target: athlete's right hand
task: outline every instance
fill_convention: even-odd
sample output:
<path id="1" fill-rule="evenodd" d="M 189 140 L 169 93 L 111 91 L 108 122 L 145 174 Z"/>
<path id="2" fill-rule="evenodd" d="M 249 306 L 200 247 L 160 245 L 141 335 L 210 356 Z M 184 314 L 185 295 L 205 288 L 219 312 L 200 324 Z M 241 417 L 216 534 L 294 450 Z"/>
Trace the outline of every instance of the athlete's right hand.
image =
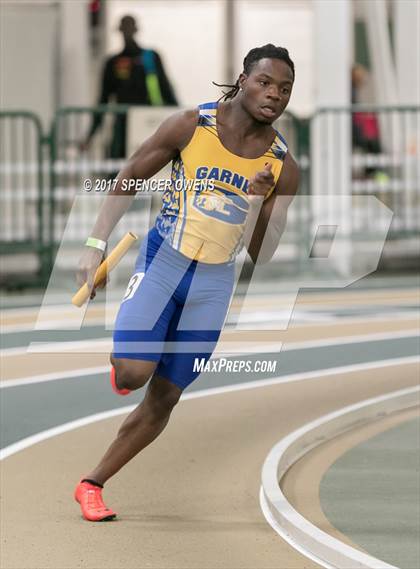
<path id="1" fill-rule="evenodd" d="M 274 176 L 271 169 L 273 164 L 269 163 L 266 163 L 264 169 L 264 170 L 258 172 L 249 180 L 248 189 L 248 197 L 253 196 L 265 197 L 266 195 L 274 185 L 275 181 Z"/>
<path id="2" fill-rule="evenodd" d="M 91 247 L 86 247 L 86 248 L 80 260 L 76 276 L 77 281 L 80 287 L 86 283 L 87 283 L 88 287 L 91 292 L 90 298 L 93 299 L 96 295 L 96 289 L 104 288 L 107 282 L 107 279 L 105 279 L 95 287 L 93 286 L 95 274 L 105 255 L 101 250 Z"/>

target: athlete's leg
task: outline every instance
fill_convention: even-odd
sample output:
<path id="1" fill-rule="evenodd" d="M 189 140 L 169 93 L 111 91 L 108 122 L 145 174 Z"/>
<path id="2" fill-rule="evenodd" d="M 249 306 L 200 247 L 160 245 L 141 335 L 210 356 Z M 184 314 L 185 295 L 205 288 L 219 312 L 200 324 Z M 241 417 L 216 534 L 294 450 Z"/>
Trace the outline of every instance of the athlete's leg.
<path id="1" fill-rule="evenodd" d="M 158 362 L 156 361 L 139 360 L 123 358 L 115 358 L 111 355 L 110 361 L 114 368 L 115 372 L 115 382 L 118 389 L 127 389 L 131 391 L 141 388 L 147 383 L 155 371 Z"/>
<path id="2" fill-rule="evenodd" d="M 182 390 L 176 385 L 162 377 L 154 375 L 148 387 L 144 400 L 126 419 L 121 426 L 115 439 L 96 468 L 84 477 L 93 480 L 102 485 L 145 447 L 151 443 L 163 430 L 167 424 L 172 411 L 181 396 Z"/>
<path id="3" fill-rule="evenodd" d="M 153 376 L 150 382 L 143 402 L 129 415 L 120 428 L 116 437 L 99 463 L 76 487 L 75 498 L 80 503 L 83 516 L 89 521 L 98 521 L 115 517 L 115 513 L 104 506 L 101 495 L 101 489 L 98 485 L 102 485 L 136 455 L 156 438 L 165 427 L 173 408 L 178 401 L 182 392 L 182 388 L 167 380 L 165 374 L 156 373 L 156 367 L 161 358 L 169 325 L 176 308 L 176 303 L 173 297 L 177 287 L 191 261 L 186 260 L 179 266 L 172 267 L 171 260 L 163 255 L 159 262 L 152 263 L 155 251 L 149 246 L 146 251 L 143 247 L 133 276 L 130 281 L 116 320 L 113 338 L 114 342 L 111 360 L 114 369 L 111 378 L 111 383 L 117 392 L 139 389 Z M 157 251 L 159 243 L 155 243 L 149 239 L 151 243 Z"/>
<path id="4" fill-rule="evenodd" d="M 173 352 L 163 353 L 155 373 L 167 378 L 183 390 L 191 384 L 200 374 L 199 367 L 209 359 L 216 347 L 228 310 L 234 282 L 234 266 L 230 264 L 219 266 L 205 266 L 198 264 L 193 277 L 177 294 L 178 305 L 172 317 L 166 338 L 167 344 L 173 347 Z"/>

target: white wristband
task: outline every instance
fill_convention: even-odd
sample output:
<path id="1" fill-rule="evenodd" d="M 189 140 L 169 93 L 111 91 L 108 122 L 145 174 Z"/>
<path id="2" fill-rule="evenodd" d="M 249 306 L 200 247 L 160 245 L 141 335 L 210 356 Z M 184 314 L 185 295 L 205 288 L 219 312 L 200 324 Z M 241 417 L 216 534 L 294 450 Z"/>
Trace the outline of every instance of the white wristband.
<path id="1" fill-rule="evenodd" d="M 96 238 L 90 237 L 89 237 L 84 245 L 96 248 L 104 252 L 108 244 L 104 241 Z"/>

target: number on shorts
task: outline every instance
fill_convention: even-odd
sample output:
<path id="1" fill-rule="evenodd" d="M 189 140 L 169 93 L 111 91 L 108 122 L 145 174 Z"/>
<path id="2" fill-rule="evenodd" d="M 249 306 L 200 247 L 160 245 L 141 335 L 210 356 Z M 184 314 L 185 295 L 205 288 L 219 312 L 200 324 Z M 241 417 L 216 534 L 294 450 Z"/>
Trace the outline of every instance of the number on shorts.
<path id="1" fill-rule="evenodd" d="M 140 283 L 144 276 L 144 273 L 135 273 L 131 278 L 128 284 L 127 289 L 124 296 L 122 300 L 123 302 L 132 298 L 134 295 Z"/>

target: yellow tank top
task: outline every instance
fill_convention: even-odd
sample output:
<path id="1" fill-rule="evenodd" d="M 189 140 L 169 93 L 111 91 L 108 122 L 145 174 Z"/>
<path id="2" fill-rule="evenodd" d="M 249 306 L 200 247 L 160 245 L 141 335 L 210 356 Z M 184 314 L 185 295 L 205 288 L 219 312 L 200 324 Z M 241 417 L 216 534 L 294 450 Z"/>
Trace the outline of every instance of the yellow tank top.
<path id="1" fill-rule="evenodd" d="M 223 146 L 217 132 L 216 117 L 218 102 L 199 105 L 199 120 L 191 140 L 172 164 L 171 185 L 164 191 L 162 207 L 155 224 L 160 235 L 168 241 L 171 246 L 186 256 L 201 262 L 213 264 L 231 262 L 242 247 L 242 240 L 248 208 L 247 182 L 258 172 L 262 171 L 266 163 L 271 163 L 275 182 L 266 198 L 271 194 L 280 175 L 287 149 L 286 142 L 277 131 L 272 146 L 261 156 L 254 159 L 244 158 L 234 154 Z"/>

